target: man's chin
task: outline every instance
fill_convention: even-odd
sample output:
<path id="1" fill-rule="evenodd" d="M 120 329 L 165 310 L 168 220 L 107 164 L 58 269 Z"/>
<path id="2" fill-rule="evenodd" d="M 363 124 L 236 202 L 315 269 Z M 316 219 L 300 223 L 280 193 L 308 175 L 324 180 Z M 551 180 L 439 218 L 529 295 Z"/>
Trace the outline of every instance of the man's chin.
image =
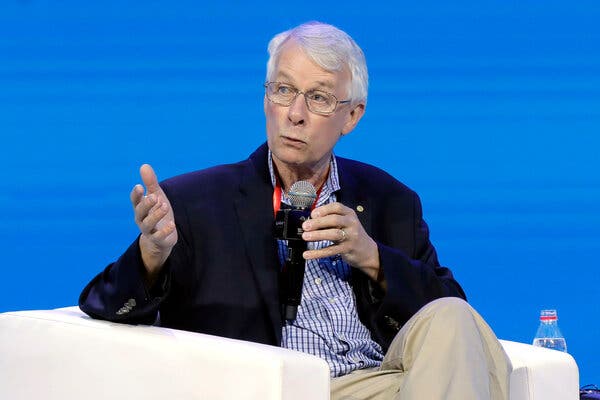
<path id="1" fill-rule="evenodd" d="M 298 149 L 292 147 L 284 146 L 279 146 L 275 149 L 271 149 L 273 156 L 274 162 L 284 164 L 290 166 L 302 166 L 307 162 L 306 158 L 305 153 Z"/>

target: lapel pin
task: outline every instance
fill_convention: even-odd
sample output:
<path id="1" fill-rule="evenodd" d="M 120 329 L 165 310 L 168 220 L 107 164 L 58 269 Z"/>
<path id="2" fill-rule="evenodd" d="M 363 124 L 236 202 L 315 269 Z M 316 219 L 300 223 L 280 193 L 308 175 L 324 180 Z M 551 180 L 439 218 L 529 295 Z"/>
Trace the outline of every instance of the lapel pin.
<path id="1" fill-rule="evenodd" d="M 358 205 L 356 208 L 356 209 L 358 212 L 362 212 L 364 211 L 364 207 L 362 205 Z"/>

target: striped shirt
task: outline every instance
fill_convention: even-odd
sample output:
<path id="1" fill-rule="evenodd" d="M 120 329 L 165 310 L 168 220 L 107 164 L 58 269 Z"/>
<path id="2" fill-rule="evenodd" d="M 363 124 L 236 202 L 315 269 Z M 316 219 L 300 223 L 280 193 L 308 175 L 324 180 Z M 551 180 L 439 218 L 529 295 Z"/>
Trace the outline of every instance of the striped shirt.
<path id="1" fill-rule="evenodd" d="M 382 347 L 371 339 L 371 334 L 358 317 L 354 293 L 349 283 L 351 268 L 339 255 L 332 257 L 313 260 L 308 260 L 306 264 L 301 303 L 295 320 L 286 322 L 282 329 L 282 347 L 297 350 L 318 356 L 329 363 L 331 377 L 342 376 L 355 370 L 380 366 L 383 359 Z M 320 192 L 316 207 L 336 201 L 336 193 L 340 188 L 336 159 L 332 156 L 329 175 Z M 283 264 L 287 250 L 287 241 L 278 240 L 279 261 Z M 319 249 L 332 245 L 330 241 L 308 242 L 308 249 Z M 276 181 L 271 152 L 269 151 L 269 168 L 274 188 Z M 287 195 L 282 191 L 282 203 L 290 204 Z"/>

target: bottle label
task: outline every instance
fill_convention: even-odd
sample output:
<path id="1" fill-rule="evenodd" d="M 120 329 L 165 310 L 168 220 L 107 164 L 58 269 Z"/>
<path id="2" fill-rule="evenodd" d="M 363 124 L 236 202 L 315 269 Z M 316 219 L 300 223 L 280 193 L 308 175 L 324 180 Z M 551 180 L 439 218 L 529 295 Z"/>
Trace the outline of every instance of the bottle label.
<path id="1" fill-rule="evenodd" d="M 566 352 L 567 350 L 566 342 L 564 338 L 536 338 L 533 343 L 534 346 L 541 347 Z"/>

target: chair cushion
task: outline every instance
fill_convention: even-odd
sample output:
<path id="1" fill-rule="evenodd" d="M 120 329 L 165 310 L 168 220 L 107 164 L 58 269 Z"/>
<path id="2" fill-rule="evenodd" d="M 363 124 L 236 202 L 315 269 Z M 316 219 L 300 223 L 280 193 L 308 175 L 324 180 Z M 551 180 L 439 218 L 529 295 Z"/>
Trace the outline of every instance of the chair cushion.
<path id="1" fill-rule="evenodd" d="M 0 399 L 93 400 L 120 399 L 163 399 L 284 400 L 329 399 L 329 369 L 326 362 L 317 357 L 277 347 L 158 327 L 126 325 L 90 319 L 76 307 L 52 310 L 9 312 L 0 315 Z"/>

